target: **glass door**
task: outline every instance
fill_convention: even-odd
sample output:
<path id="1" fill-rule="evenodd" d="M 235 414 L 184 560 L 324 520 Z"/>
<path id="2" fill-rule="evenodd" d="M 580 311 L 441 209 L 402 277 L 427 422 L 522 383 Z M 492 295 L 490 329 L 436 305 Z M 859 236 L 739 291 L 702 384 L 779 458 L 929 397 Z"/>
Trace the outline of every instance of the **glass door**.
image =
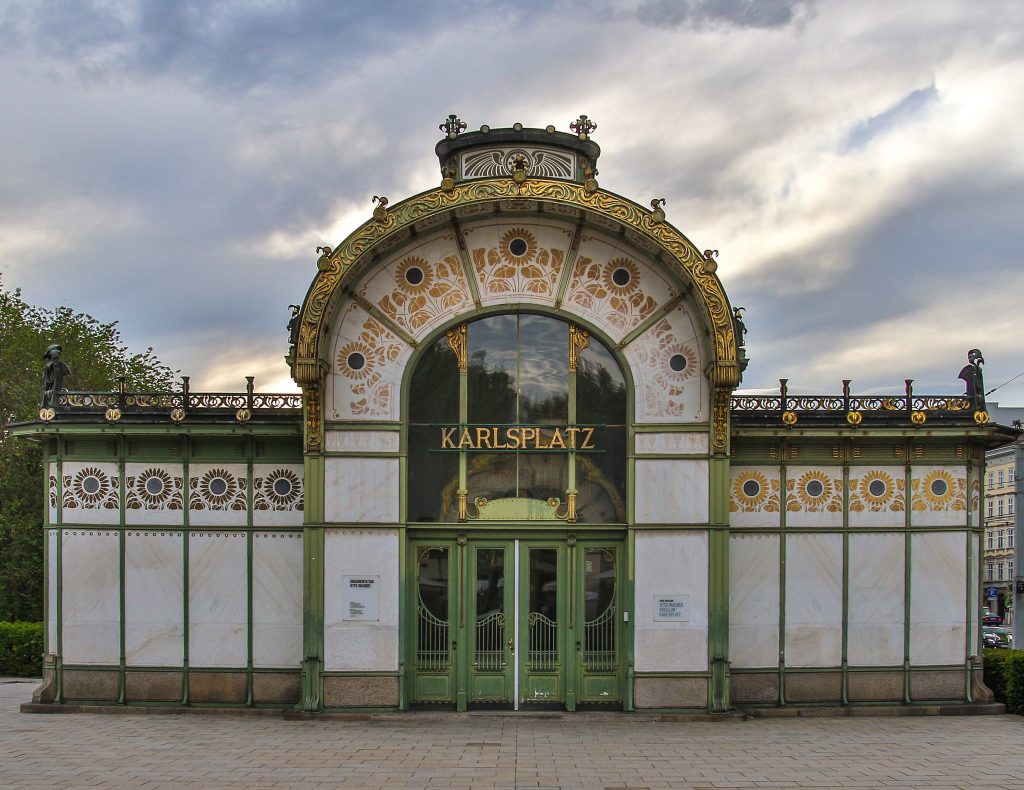
<path id="1" fill-rule="evenodd" d="M 561 708 L 566 698 L 566 650 L 568 635 L 566 544 L 519 542 L 520 562 L 520 605 L 518 698 L 521 706 L 556 705 Z"/>
<path id="2" fill-rule="evenodd" d="M 574 618 L 579 625 L 575 634 L 576 664 L 576 699 L 578 703 L 620 705 L 622 701 L 622 690 L 624 676 L 622 643 L 623 639 L 622 614 L 621 553 L 620 546 L 607 543 L 581 543 L 576 548 L 576 589 L 579 593 L 575 607 Z"/>
<path id="3" fill-rule="evenodd" d="M 432 541 L 428 543 L 418 543 L 411 546 L 415 572 L 412 601 L 412 680 L 410 697 L 413 703 L 455 703 L 456 677 L 455 652 L 457 645 L 456 599 L 458 563 L 456 557 L 457 548 L 452 541 Z"/>
<path id="4" fill-rule="evenodd" d="M 493 544 L 489 543 L 474 543 L 469 548 L 468 588 L 465 598 L 471 609 L 471 616 L 467 622 L 469 634 L 468 704 L 495 706 L 512 705 L 514 698 L 514 598 L 515 576 L 512 546 L 506 543 Z"/>

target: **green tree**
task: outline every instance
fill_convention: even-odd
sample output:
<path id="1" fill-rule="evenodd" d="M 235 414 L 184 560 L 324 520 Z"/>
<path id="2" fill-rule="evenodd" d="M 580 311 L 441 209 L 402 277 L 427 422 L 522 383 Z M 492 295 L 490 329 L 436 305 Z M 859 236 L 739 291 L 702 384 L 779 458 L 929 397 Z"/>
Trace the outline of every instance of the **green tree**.
<path id="1" fill-rule="evenodd" d="M 158 359 L 151 347 L 142 353 L 130 353 L 120 338 L 117 322 L 103 323 L 89 315 L 61 306 L 52 311 L 25 303 L 19 289 L 7 291 L 0 276 L 0 425 L 4 426 L 0 433 L 0 620 L 42 620 L 43 540 L 41 525 L 45 488 L 40 446 L 32 442 L 13 438 L 5 427 L 9 423 L 34 419 L 40 408 L 43 353 L 53 342 L 63 347 L 63 359 L 72 369 L 62 384 L 70 390 L 107 391 L 116 389 L 118 377 L 124 376 L 127 390 L 170 391 L 176 373 Z"/>

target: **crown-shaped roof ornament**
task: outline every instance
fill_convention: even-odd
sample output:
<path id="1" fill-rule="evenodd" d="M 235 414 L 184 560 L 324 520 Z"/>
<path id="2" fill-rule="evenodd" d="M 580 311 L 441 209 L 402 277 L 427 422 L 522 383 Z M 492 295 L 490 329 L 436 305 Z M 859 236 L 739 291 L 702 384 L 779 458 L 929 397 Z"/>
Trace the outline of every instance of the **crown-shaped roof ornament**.
<path id="1" fill-rule="evenodd" d="M 446 120 L 438 127 L 440 131 L 444 132 L 449 139 L 455 139 L 461 131 L 467 130 L 467 124 L 460 119 L 454 114 L 450 114 Z"/>
<path id="2" fill-rule="evenodd" d="M 586 114 L 581 114 L 578 119 L 570 124 L 570 129 L 578 135 L 579 139 L 583 140 L 588 139 L 589 135 L 597 129 L 597 124 L 588 118 Z"/>

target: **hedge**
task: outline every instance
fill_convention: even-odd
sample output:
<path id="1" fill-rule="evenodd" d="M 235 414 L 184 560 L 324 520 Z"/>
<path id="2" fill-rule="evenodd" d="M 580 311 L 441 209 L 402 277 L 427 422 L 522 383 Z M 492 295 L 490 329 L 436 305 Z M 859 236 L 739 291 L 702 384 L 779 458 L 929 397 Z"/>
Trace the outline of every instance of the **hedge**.
<path id="1" fill-rule="evenodd" d="M 43 636 L 44 632 L 42 623 L 30 622 L 0 622 L 0 676 L 27 677 L 40 677 L 42 673 L 42 660 L 44 641 Z"/>
<path id="2" fill-rule="evenodd" d="M 984 652 L 984 682 L 994 694 L 996 701 L 1006 703 L 1008 713 L 1024 715 L 1024 650 L 1014 650 L 987 648 Z"/>

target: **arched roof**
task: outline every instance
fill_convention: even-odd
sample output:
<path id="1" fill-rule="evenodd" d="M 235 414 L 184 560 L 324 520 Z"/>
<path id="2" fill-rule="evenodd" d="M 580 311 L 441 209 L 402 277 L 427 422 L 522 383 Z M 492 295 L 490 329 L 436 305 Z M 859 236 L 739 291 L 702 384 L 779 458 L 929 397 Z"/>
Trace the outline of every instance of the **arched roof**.
<path id="1" fill-rule="evenodd" d="M 530 178 L 520 181 L 507 176 L 455 183 L 447 178 L 441 187 L 409 198 L 393 206 L 377 206 L 373 218 L 349 235 L 336 249 L 326 249 L 317 262 L 318 270 L 299 312 L 292 376 L 304 388 L 317 388 L 326 365 L 330 315 L 348 286 L 375 260 L 377 253 L 416 233 L 420 227 L 434 227 L 465 209 L 492 203 L 496 210 L 509 201 L 526 201 L 564 215 L 566 210 L 576 210 L 581 221 L 616 227 L 627 239 L 651 252 L 692 288 L 691 293 L 714 338 L 710 348 L 713 359 L 707 374 L 713 386 L 731 388 L 739 383 L 740 371 L 733 320 L 728 298 L 715 272 L 717 266 L 712 257 L 701 254 L 685 236 L 665 220 L 662 212 L 645 208 L 625 198 L 597 187 L 593 181 L 583 184 L 544 178 Z"/>

